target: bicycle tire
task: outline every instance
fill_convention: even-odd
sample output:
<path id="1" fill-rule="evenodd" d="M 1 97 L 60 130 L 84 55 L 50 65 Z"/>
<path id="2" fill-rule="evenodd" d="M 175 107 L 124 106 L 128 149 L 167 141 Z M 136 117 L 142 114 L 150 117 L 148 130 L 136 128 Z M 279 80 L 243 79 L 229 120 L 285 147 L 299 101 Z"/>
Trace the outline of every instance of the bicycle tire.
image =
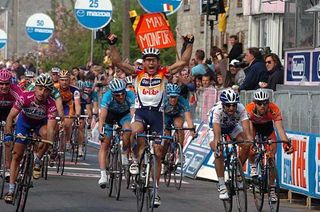
<path id="1" fill-rule="evenodd" d="M 123 166 L 124 174 L 126 182 L 126 189 L 129 189 L 132 175 L 131 174 L 129 170 L 130 164 L 130 163 L 127 165 L 125 165 Z"/>
<path id="2" fill-rule="evenodd" d="M 252 184 L 252 189 L 254 200 L 255 205 L 257 210 L 260 211 L 262 211 L 264 203 L 265 185 L 263 180 L 266 179 L 265 175 L 266 175 L 262 161 L 259 161 L 256 168 L 258 172 L 258 176 L 252 179 L 251 186 Z"/>
<path id="3" fill-rule="evenodd" d="M 228 192 L 229 198 L 225 200 L 223 200 L 223 204 L 224 206 L 225 212 L 230 212 L 232 211 L 233 203 L 233 196 L 231 191 L 232 187 L 231 183 L 232 185 L 231 179 L 228 179 L 228 180 L 225 181 L 225 184 L 227 188 Z M 229 175 L 230 177 L 231 178 L 231 172 Z"/>
<path id="4" fill-rule="evenodd" d="M 116 154 L 116 159 L 113 164 L 114 166 L 114 171 L 116 171 L 115 175 L 114 176 L 114 184 L 116 196 L 116 200 L 119 200 L 121 191 L 122 175 L 122 167 L 121 154 L 121 150 L 120 145 L 119 147 Z"/>
<path id="5" fill-rule="evenodd" d="M 271 212 L 277 212 L 279 211 L 280 203 L 280 188 L 279 181 L 277 173 L 277 170 L 273 159 L 269 158 L 268 160 L 267 173 L 267 178 L 266 178 L 268 182 L 267 184 L 268 198 L 268 203 L 270 207 Z M 275 191 L 277 198 L 277 202 L 273 203 L 271 202 L 270 197 L 271 186 L 271 182 L 269 182 L 270 178 L 270 176 L 272 169 L 273 169 L 275 176 L 275 181 L 274 183 L 275 187 Z"/>
<path id="6" fill-rule="evenodd" d="M 86 124 L 85 127 L 84 139 L 83 144 L 83 160 L 86 160 L 87 151 L 88 137 L 88 130 Z"/>
<path id="7" fill-rule="evenodd" d="M 4 198 L 3 197 L 5 184 L 6 182 L 5 175 L 6 171 L 5 160 L 5 145 L 4 143 L 0 143 L 0 166 L 1 174 L 0 176 L 2 180 L 1 182 L 1 186 L 0 199 Z"/>
<path id="8" fill-rule="evenodd" d="M 180 190 L 182 183 L 183 173 L 182 169 L 184 164 L 183 163 L 183 151 L 180 143 L 177 143 L 177 145 L 175 149 L 174 160 L 173 167 L 174 167 L 173 171 L 174 177 L 175 186 L 177 190 Z M 180 170 L 179 174 L 177 171 L 177 167 L 180 165 Z M 177 158 L 179 158 L 180 164 L 179 164 L 176 162 Z"/>
<path id="9" fill-rule="evenodd" d="M 49 159 L 49 155 L 47 154 L 45 154 L 43 160 L 44 161 L 43 164 L 42 168 L 43 167 L 42 169 L 45 171 L 43 171 L 44 173 L 44 179 L 47 180 L 48 178 L 48 173 Z"/>
<path id="10" fill-rule="evenodd" d="M 23 170 L 22 180 L 21 182 L 22 184 L 20 188 L 21 189 L 19 193 L 18 203 L 16 209 L 16 211 L 24 211 L 25 209 L 26 204 L 31 181 L 33 164 L 33 153 L 30 153 L 29 157 L 27 154 L 27 160 L 25 164 L 23 165 L 25 165 L 22 170 Z"/>
<path id="11" fill-rule="evenodd" d="M 151 155 L 151 156 L 149 159 L 149 173 L 147 177 L 148 177 L 148 183 L 146 201 L 146 208 L 148 212 L 153 212 L 154 208 L 155 208 L 154 205 L 155 197 L 157 190 L 156 192 L 157 179 L 156 181 L 157 168 L 156 159 L 155 155 Z M 152 178 L 152 181 L 150 181 L 150 178 Z"/>
<path id="12" fill-rule="evenodd" d="M 174 154 L 171 152 L 173 151 L 170 143 L 168 150 L 167 155 L 166 153 L 164 164 L 162 165 L 166 166 L 163 168 L 165 169 L 164 176 L 165 185 L 168 187 L 170 186 L 172 172 L 174 165 Z"/>
<path id="13" fill-rule="evenodd" d="M 235 191 L 235 199 L 237 208 L 239 212 L 246 212 L 247 210 L 247 194 L 246 183 L 244 174 L 241 161 L 240 162 L 239 158 L 236 158 L 233 163 L 233 170 L 232 168 L 233 176 L 233 183 Z"/>
<path id="14" fill-rule="evenodd" d="M 136 181 L 135 179 L 136 185 L 135 191 L 137 202 L 137 210 L 138 212 L 142 212 L 143 210 L 144 203 L 146 190 L 147 189 L 145 185 L 145 179 L 147 170 L 146 169 L 147 167 L 145 163 L 146 151 L 144 151 L 139 162 L 139 173 L 140 174 L 136 175 Z"/>

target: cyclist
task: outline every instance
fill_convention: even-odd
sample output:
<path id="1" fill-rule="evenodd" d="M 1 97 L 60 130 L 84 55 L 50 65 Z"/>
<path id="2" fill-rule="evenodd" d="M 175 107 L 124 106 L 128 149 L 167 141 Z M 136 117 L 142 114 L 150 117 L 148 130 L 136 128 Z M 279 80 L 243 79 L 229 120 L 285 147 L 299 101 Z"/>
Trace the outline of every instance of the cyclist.
<path id="1" fill-rule="evenodd" d="M 61 71 L 59 67 L 52 67 L 51 70 L 51 74 L 50 72 L 52 79 L 52 80 L 54 83 L 54 87 L 57 87 L 59 84 L 59 72 Z"/>
<path id="2" fill-rule="evenodd" d="M 268 139 L 275 141 L 277 140 L 276 135 L 274 130 L 274 126 L 276 127 L 280 138 L 280 140 L 288 142 L 288 138 L 285 132 L 282 122 L 282 117 L 281 112 L 278 106 L 274 103 L 270 101 L 269 93 L 264 89 L 257 89 L 254 94 L 253 98 L 253 102 L 246 105 L 246 109 L 248 113 L 249 118 L 251 122 L 250 126 L 252 134 L 252 137 L 259 135 Z M 249 160 L 252 165 L 250 175 L 252 177 L 256 177 L 257 175 L 256 167 L 254 163 L 255 155 L 250 153 Z M 270 146 L 270 155 L 274 160 L 277 150 L 277 144 L 275 143 Z M 294 150 L 292 146 L 290 148 L 285 142 L 283 145 L 284 150 L 290 155 Z M 275 185 L 271 194 L 271 201 L 276 202 L 279 200 L 275 192 Z M 270 182 L 274 182 L 275 177 L 274 174 L 270 177 Z"/>
<path id="3" fill-rule="evenodd" d="M 126 89 L 128 90 L 132 90 L 130 91 L 135 92 L 135 89 L 133 83 L 133 78 L 130 74 L 130 76 L 127 76 L 125 79 L 126 85 Z"/>
<path id="4" fill-rule="evenodd" d="M 166 88 L 167 95 L 164 99 L 164 111 L 165 117 L 164 115 L 165 128 L 169 128 L 173 125 L 177 128 L 182 128 L 185 120 L 187 123 L 187 127 L 189 128 L 193 128 L 194 126 L 192 118 L 192 115 L 190 111 L 190 106 L 187 100 L 181 96 L 180 97 L 181 89 L 178 85 L 169 83 Z M 184 132 L 180 130 L 178 133 L 179 139 L 179 143 L 180 143 L 182 148 L 183 148 L 184 136 Z M 190 130 L 190 133 L 193 138 L 194 136 L 194 130 Z M 163 156 L 164 155 L 166 154 L 167 148 L 166 149 L 165 147 Z M 166 134 L 169 134 L 169 131 L 166 130 Z"/>
<path id="5" fill-rule="evenodd" d="M 67 70 L 61 70 L 59 73 L 59 84 L 54 86 L 58 89 L 58 90 L 62 98 L 62 103 L 64 112 L 64 116 L 75 116 L 79 117 L 81 113 L 80 91 L 75 87 L 70 85 L 70 72 Z M 65 139 L 64 141 L 66 145 L 66 149 L 68 150 L 70 149 L 71 127 L 73 120 L 72 118 L 66 118 L 65 117 L 64 122 Z"/>
<path id="6" fill-rule="evenodd" d="M 98 96 L 97 92 L 93 91 L 93 83 L 94 82 L 86 81 L 82 83 L 81 98 L 81 115 L 88 115 L 88 123 L 91 123 L 93 112 L 98 110 Z M 80 118 L 79 137 L 79 157 L 83 157 L 83 144 L 85 137 L 85 123 L 84 119 Z M 80 83 L 79 82 L 83 82 L 78 80 L 78 85 Z"/>
<path id="7" fill-rule="evenodd" d="M 244 105 L 239 102 L 239 94 L 231 89 L 227 89 L 222 91 L 219 102 L 217 102 L 209 112 L 209 127 L 212 128 L 214 135 L 214 140 L 210 144 L 211 149 L 215 152 L 215 167 L 218 178 L 219 188 L 219 197 L 222 201 L 229 198 L 227 189 L 225 184 L 224 177 L 224 162 L 223 157 L 219 151 L 217 150 L 217 146 L 220 141 L 222 134 L 228 134 L 231 138 L 236 140 L 241 141 L 247 140 L 252 141 L 252 136 L 250 133 L 250 123 Z M 250 144 L 240 144 L 241 149 L 239 155 L 240 161 L 244 164 L 247 159 L 250 148 Z"/>
<path id="8" fill-rule="evenodd" d="M 163 134 L 163 99 L 166 79 L 165 78 L 168 73 L 172 75 L 176 73 L 189 62 L 191 56 L 194 39 L 193 35 L 187 35 L 186 38 L 187 46 L 180 60 L 168 67 L 162 67 L 160 64 L 160 51 L 155 48 L 147 48 L 142 51 L 143 70 L 133 68 L 135 67 L 127 63 L 122 62 L 121 58 L 117 49 L 114 44 L 116 43 L 117 39 L 116 35 L 110 34 L 107 40 L 110 46 L 112 63 L 123 71 L 128 75 L 137 74 L 135 81 L 136 98 L 135 105 L 136 110 L 132 121 L 131 128 L 132 128 L 131 141 L 133 144 L 135 134 L 144 132 L 148 124 L 152 132 L 156 132 L 159 136 Z M 138 144 L 134 152 L 135 157 L 132 164 L 130 166 L 130 170 L 131 174 L 139 174 L 138 161 L 143 151 L 144 143 L 144 139 L 138 139 Z M 162 143 L 160 142 L 154 146 L 157 163 L 157 186 L 158 188 L 160 177 L 162 152 L 163 146 L 158 144 Z M 155 196 L 154 206 L 157 207 L 161 204 L 159 193 L 157 189 Z"/>
<path id="9" fill-rule="evenodd" d="M 101 173 L 101 177 L 98 182 L 101 188 L 105 188 L 107 184 L 106 168 L 108 163 L 107 159 L 107 153 L 110 147 L 110 142 L 112 135 L 112 128 L 114 123 L 117 122 L 124 129 L 131 129 L 130 124 L 132 117 L 134 113 L 135 94 L 131 91 L 126 91 L 126 86 L 124 80 L 114 78 L 109 85 L 109 90 L 105 92 L 102 98 L 101 104 L 101 108 L 99 120 L 99 133 L 102 134 L 104 133 L 105 136 L 101 142 L 101 144 L 98 157 L 99 157 L 99 162 Z M 124 132 L 123 135 L 122 164 L 127 165 L 128 163 L 127 154 L 129 149 L 130 143 L 130 132 Z"/>
<path id="10" fill-rule="evenodd" d="M 11 72 L 7 69 L 0 69 L 0 118 L 0 122 L 5 121 L 6 121 L 8 115 L 15 102 L 23 92 L 20 87 L 19 87 L 15 84 L 11 83 L 12 76 Z M 7 167 L 6 177 L 10 176 L 9 175 L 9 171 L 11 158 L 10 147 L 11 145 L 8 143 L 6 143 L 6 169 Z"/>
<path id="11" fill-rule="evenodd" d="M 12 141 L 12 136 L 9 135 L 13 133 L 13 120 L 17 117 L 15 134 L 27 136 L 30 132 L 31 129 L 34 129 L 36 134 L 41 136 L 41 138 L 53 141 L 54 137 L 54 130 L 56 123 L 55 117 L 57 112 L 54 100 L 49 96 L 53 88 L 53 83 L 51 77 L 47 74 L 41 74 L 35 79 L 36 87 L 34 91 L 24 93 L 20 95 L 20 99 L 16 101 L 7 118 L 6 124 L 5 126 L 6 140 Z M 13 156 L 10 168 L 10 174 L 9 189 L 4 198 L 7 203 L 12 203 L 13 199 L 13 195 L 15 187 L 15 183 L 17 175 L 17 170 L 21 160 L 27 143 L 25 139 L 16 139 L 12 153 Z M 41 159 L 48 147 L 46 143 L 36 151 L 33 172 L 33 177 L 37 180 L 41 175 L 40 169 Z"/>

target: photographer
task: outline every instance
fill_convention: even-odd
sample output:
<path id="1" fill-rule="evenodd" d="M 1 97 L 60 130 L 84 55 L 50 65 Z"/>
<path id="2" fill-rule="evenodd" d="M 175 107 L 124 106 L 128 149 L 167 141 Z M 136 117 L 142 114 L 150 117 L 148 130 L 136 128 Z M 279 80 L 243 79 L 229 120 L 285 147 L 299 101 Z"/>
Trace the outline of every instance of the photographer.
<path id="1" fill-rule="evenodd" d="M 229 65 L 229 70 L 226 77 L 224 87 L 229 88 L 227 87 L 231 87 L 235 85 L 240 86 L 243 82 L 245 78 L 245 74 L 241 66 L 243 64 L 238 60 L 235 59 L 231 61 Z"/>

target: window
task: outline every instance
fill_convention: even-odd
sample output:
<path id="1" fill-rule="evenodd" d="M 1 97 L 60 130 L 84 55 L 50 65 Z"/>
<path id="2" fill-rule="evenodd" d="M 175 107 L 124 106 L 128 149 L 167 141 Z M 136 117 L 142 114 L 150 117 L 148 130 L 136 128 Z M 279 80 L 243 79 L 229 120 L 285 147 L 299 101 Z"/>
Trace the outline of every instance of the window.
<path id="1" fill-rule="evenodd" d="M 238 8 L 242 8 L 242 0 L 237 0 L 236 3 L 237 3 L 236 6 Z"/>
<path id="2" fill-rule="evenodd" d="M 259 44 L 260 47 L 265 47 L 267 46 L 267 42 L 268 28 L 268 24 L 267 19 L 261 19 L 260 22 L 260 27 Z"/>

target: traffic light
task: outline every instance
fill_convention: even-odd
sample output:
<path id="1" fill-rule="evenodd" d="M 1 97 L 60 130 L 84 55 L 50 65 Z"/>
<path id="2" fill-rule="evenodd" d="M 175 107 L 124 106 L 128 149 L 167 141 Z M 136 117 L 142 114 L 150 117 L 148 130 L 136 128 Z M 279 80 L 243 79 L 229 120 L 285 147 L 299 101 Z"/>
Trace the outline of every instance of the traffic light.
<path id="1" fill-rule="evenodd" d="M 110 22 L 109 24 L 102 28 L 97 30 L 96 33 L 96 40 L 105 40 L 106 38 L 110 33 Z"/>
<path id="2" fill-rule="evenodd" d="M 202 7 L 201 13 L 205 15 L 217 15 L 223 13 L 225 13 L 224 4 L 224 0 L 202 0 Z"/>

